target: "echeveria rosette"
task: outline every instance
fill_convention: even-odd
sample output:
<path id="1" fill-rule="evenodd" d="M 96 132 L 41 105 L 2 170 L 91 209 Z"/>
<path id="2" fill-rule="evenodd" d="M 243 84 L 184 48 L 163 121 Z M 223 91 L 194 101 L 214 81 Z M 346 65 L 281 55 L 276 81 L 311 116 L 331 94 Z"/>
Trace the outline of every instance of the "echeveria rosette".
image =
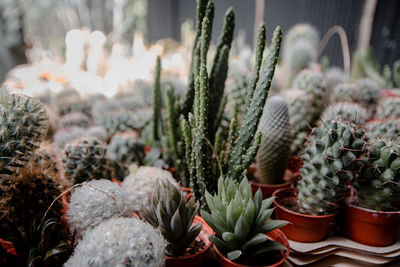
<path id="1" fill-rule="evenodd" d="M 201 210 L 201 216 L 215 232 L 215 234 L 210 235 L 209 239 L 221 252 L 225 253 L 230 260 L 237 260 L 241 257 L 248 257 L 268 252 L 283 250 L 287 249 L 281 243 L 271 240 L 266 234 L 289 223 L 281 220 L 274 220 L 270 219 L 273 209 L 269 209 L 274 198 L 262 199 L 262 194 L 259 189 L 253 197 L 251 187 L 246 178 L 242 179 L 239 185 L 230 178 L 220 178 L 218 182 L 218 194 L 213 196 L 206 191 L 206 201 L 211 213 Z"/>

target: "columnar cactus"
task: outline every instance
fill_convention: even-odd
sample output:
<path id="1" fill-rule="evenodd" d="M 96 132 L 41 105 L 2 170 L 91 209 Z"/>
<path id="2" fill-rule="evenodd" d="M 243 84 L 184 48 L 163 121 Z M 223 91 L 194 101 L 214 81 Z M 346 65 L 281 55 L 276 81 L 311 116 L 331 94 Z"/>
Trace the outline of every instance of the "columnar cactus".
<path id="1" fill-rule="evenodd" d="M 338 103 L 328 106 L 324 112 L 321 116 L 323 120 L 338 120 L 342 119 L 353 122 L 358 125 L 363 125 L 369 118 L 367 110 L 359 104 L 353 103 L 342 102 L 338 102 Z"/>
<path id="2" fill-rule="evenodd" d="M 0 110 L 1 120 L 0 125 L 1 129 L 0 138 L 0 173 L 12 173 L 17 167 L 21 167 L 28 162 L 34 151 L 38 148 L 48 129 L 48 117 L 44 108 L 39 101 L 27 96 L 11 94 L 4 88 L 0 88 Z"/>
<path id="3" fill-rule="evenodd" d="M 119 185 L 108 180 L 100 179 L 102 180 L 93 180 L 78 187 L 73 190 L 68 207 L 67 213 L 69 229 L 71 233 L 76 235 L 77 238 L 81 238 L 87 230 L 95 227 L 107 219 L 114 217 L 129 216 L 128 199 L 125 193 Z"/>
<path id="4" fill-rule="evenodd" d="M 153 137 L 154 141 L 159 141 L 162 129 L 161 122 L 161 86 L 160 82 L 161 66 L 161 60 L 159 56 L 158 55 L 156 62 L 156 63 L 153 88 L 153 113 L 152 117 L 153 129 Z"/>
<path id="5" fill-rule="evenodd" d="M 398 142 L 388 141 L 382 139 L 376 138 L 369 141 L 368 146 L 368 161 L 365 168 L 358 178 L 356 187 L 361 206 L 368 208 L 383 211 L 389 211 L 398 210 L 398 206 L 400 199 L 400 146 Z"/>
<path id="6" fill-rule="evenodd" d="M 309 139 L 303 157 L 304 165 L 300 171 L 302 178 L 298 183 L 297 188 L 299 192 L 298 197 L 298 203 L 301 211 L 306 213 L 317 214 L 328 213 L 335 209 L 335 205 L 340 204 L 348 192 L 347 183 L 353 180 L 353 172 L 359 170 L 363 164 L 359 157 L 365 152 L 364 130 L 355 126 L 348 122 L 327 120 L 319 127 L 313 128 L 312 133 Z"/>
<path id="7" fill-rule="evenodd" d="M 201 230 L 202 224 L 200 223 L 192 225 L 195 216 L 199 209 L 199 202 L 196 203 L 192 197 L 186 204 L 184 193 L 176 185 L 171 183 L 168 181 L 160 181 L 155 187 L 146 204 L 143 207 L 140 213 L 143 219 L 154 227 L 159 229 L 167 242 L 166 253 L 168 256 L 177 257 L 183 255 L 187 249 L 197 237 Z"/>
<path id="8" fill-rule="evenodd" d="M 256 157 L 259 169 L 258 178 L 262 183 L 271 184 L 276 184 L 283 183 L 283 176 L 288 162 L 291 140 L 291 131 L 289 121 L 288 107 L 284 98 L 277 96 L 273 96 L 267 101 L 265 109 L 259 125 L 259 129 L 262 135 L 260 147 Z"/>
<path id="9" fill-rule="evenodd" d="M 65 264 L 66 267 L 81 266 L 91 266 L 95 267 L 106 266 L 126 266 L 149 267 L 162 267 L 165 261 L 164 250 L 165 246 L 165 242 L 160 232 L 150 225 L 135 218 L 113 218 L 103 222 L 96 227 L 86 232 L 83 238 L 76 247 L 72 256 Z"/>

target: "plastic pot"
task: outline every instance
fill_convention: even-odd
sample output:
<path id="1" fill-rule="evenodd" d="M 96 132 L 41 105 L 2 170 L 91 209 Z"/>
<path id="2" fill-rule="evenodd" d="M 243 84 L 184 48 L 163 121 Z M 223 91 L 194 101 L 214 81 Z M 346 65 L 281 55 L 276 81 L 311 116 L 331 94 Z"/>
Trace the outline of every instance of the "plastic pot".
<path id="1" fill-rule="evenodd" d="M 275 215 L 276 219 L 289 221 L 291 223 L 281 228 L 282 230 L 290 240 L 309 243 L 314 242 L 318 242 L 324 240 L 327 236 L 331 227 L 334 222 L 337 212 L 335 213 L 324 215 L 311 215 L 299 213 L 291 210 L 286 207 L 297 202 L 297 194 L 298 192 L 296 188 L 283 188 L 275 191 L 273 195 L 277 198 L 274 200 L 275 208 Z"/>
<path id="2" fill-rule="evenodd" d="M 202 229 L 199 234 L 199 238 L 204 242 L 205 246 L 202 250 L 197 253 L 198 254 L 188 256 L 172 257 L 166 256 L 166 267 L 198 267 L 202 266 L 211 246 L 211 242 L 209 241 L 209 237 L 213 232 L 213 231 L 200 216 L 196 215 L 193 222 L 195 224 L 202 223 Z"/>
<path id="3" fill-rule="evenodd" d="M 281 260 L 271 265 L 266 265 L 264 266 L 275 267 L 282 266 L 288 257 L 290 252 L 290 247 L 289 242 L 287 238 L 283 232 L 278 229 L 275 229 L 267 234 L 270 238 L 283 244 L 287 249 L 286 251 L 282 251 L 282 256 Z M 218 261 L 221 267 L 245 267 L 249 265 L 247 265 L 239 264 L 232 261 L 227 258 L 219 251 L 215 245 L 213 245 L 213 247 L 216 253 L 215 254 Z"/>
<path id="4" fill-rule="evenodd" d="M 345 233 L 347 237 L 354 241 L 367 245 L 380 247 L 392 245 L 398 238 L 400 227 L 400 212 L 398 211 L 391 212 L 377 211 L 359 207 L 354 205 L 348 205 L 345 210 Z"/>

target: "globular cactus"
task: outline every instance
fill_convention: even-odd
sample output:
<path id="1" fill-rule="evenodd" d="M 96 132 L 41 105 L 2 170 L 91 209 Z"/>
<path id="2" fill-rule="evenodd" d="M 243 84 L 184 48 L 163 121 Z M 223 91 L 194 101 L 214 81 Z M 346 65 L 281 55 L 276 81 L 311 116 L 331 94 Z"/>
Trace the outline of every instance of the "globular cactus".
<path id="1" fill-rule="evenodd" d="M 131 92 L 132 96 L 135 96 L 140 102 L 144 103 L 148 106 L 150 106 L 152 102 L 152 88 L 151 83 L 145 80 L 137 79 L 139 80 L 135 80 L 132 86 Z"/>
<path id="2" fill-rule="evenodd" d="M 362 95 L 361 97 L 360 89 L 356 83 L 341 83 L 334 87 L 332 94 L 331 92 L 331 101 L 332 103 L 343 102 L 351 102 L 360 103 L 361 101 Z"/>
<path id="3" fill-rule="evenodd" d="M 89 114 L 89 108 L 87 104 L 81 97 L 79 93 L 75 89 L 71 88 L 65 88 L 56 95 L 55 100 L 54 106 L 58 107 L 58 112 L 60 116 L 62 116 L 72 112 L 81 112 L 87 114 Z"/>
<path id="4" fill-rule="evenodd" d="M 150 225 L 135 218 L 113 218 L 103 222 L 93 229 L 87 231 L 83 238 L 76 247 L 73 254 L 65 264 L 64 267 L 85 266 L 91 266 L 95 267 L 108 266 L 124 266 L 147 267 L 162 267 L 165 261 L 164 250 L 165 246 L 165 242 L 160 232 Z"/>
<path id="5" fill-rule="evenodd" d="M 76 184 L 95 179 L 113 179 L 121 180 L 125 177 L 127 170 L 121 164 L 108 159 L 106 156 L 106 145 L 102 143 L 95 138 L 91 137 L 87 137 L 76 141 L 76 142 L 66 146 L 62 160 L 63 169 L 64 169 L 65 176 L 71 183 Z"/>
<path id="6" fill-rule="evenodd" d="M 156 184 L 153 191 L 149 197 L 148 202 L 143 207 L 140 213 L 143 219 L 154 227 L 159 229 L 167 242 L 166 251 L 167 256 L 176 257 L 183 255 L 187 249 L 195 240 L 201 231 L 202 225 L 201 223 L 193 225 L 193 221 L 199 209 L 199 203 L 194 201 L 194 198 L 190 198 L 186 204 L 185 199 L 185 195 L 181 189 L 168 181 L 161 181 Z"/>
<path id="7" fill-rule="evenodd" d="M 378 119 L 399 118 L 400 118 L 400 97 L 383 97 L 378 103 L 376 113 L 376 118 Z"/>
<path id="8" fill-rule="evenodd" d="M 400 144 L 397 142 L 384 140 L 384 139 L 375 138 L 369 141 L 367 148 L 368 148 L 368 160 L 364 169 L 359 176 L 357 182 L 356 187 L 361 206 L 374 210 L 385 211 L 397 211 L 399 207 L 400 195 Z"/>
<path id="9" fill-rule="evenodd" d="M 365 107 L 367 108 L 371 107 L 373 111 L 380 97 L 381 90 L 381 86 L 376 82 L 373 80 L 369 78 L 362 78 L 364 79 L 359 79 L 356 83 L 360 91 L 361 99 L 360 103 Z"/>
<path id="10" fill-rule="evenodd" d="M 59 128 L 64 129 L 71 127 L 89 128 L 91 121 L 90 117 L 83 113 L 79 112 L 71 112 L 61 117 L 59 123 Z"/>
<path id="11" fill-rule="evenodd" d="M 350 121 L 358 125 L 362 125 L 369 119 L 369 115 L 367 110 L 362 106 L 358 104 L 354 103 L 338 102 L 338 103 L 328 106 L 322 115 L 321 123 L 324 120 L 339 120 L 343 119 L 347 121 Z"/>
<path id="12" fill-rule="evenodd" d="M 289 121 L 289 113 L 287 104 L 284 98 L 278 96 L 274 96 L 267 100 L 265 109 L 260 121 L 259 128 L 262 135 L 261 143 L 256 158 L 259 170 L 257 178 L 263 183 L 270 184 L 278 184 L 283 183 L 283 176 L 287 166 L 291 142 L 291 131 Z"/>
<path id="13" fill-rule="evenodd" d="M 326 81 L 322 73 L 314 70 L 307 69 L 300 72 L 296 77 L 293 83 L 293 87 L 303 90 L 307 93 L 311 106 L 310 108 L 312 113 L 312 121 L 317 120 L 320 116 L 324 108 L 327 101 Z"/>
<path id="14" fill-rule="evenodd" d="M 149 196 L 155 187 L 158 182 L 163 182 L 168 181 L 174 185 L 179 186 L 173 178 L 171 173 L 162 169 L 158 168 L 145 166 L 142 166 L 134 173 L 129 174 L 123 181 L 121 186 L 128 196 L 129 204 L 129 209 L 136 212 L 141 210 L 141 206 L 147 203 Z"/>
<path id="15" fill-rule="evenodd" d="M 299 207 L 302 212 L 313 214 L 322 214 L 331 212 L 336 209 L 336 205 L 341 204 L 345 197 L 349 192 L 347 185 L 354 178 L 353 173 L 359 170 L 362 166 L 362 162 L 359 157 L 365 152 L 364 130 L 347 122 L 327 120 L 319 127 L 313 128 L 312 133 L 308 140 L 304 155 L 302 156 L 304 164 L 300 171 L 302 179 L 297 183 L 298 195 L 298 201 Z"/>
<path id="16" fill-rule="evenodd" d="M 85 136 L 86 131 L 84 128 L 76 127 L 71 127 L 67 129 L 61 129 L 56 132 L 53 136 L 53 145 L 58 148 L 63 149 L 64 147 L 67 143 L 71 143 L 81 138 L 81 137 Z"/>
<path id="17" fill-rule="evenodd" d="M 35 99 L 27 96 L 11 94 L 4 88 L 0 88 L 0 113 L 1 117 L 0 128 L 0 173 L 13 173 L 15 168 L 22 167 L 31 157 L 34 151 L 39 147 L 40 143 L 46 134 L 48 127 L 48 116 L 43 106 Z"/>
<path id="18" fill-rule="evenodd" d="M 326 71 L 325 75 L 327 84 L 327 88 L 328 94 L 331 94 L 335 86 L 341 83 L 345 83 L 348 82 L 349 78 L 348 75 L 346 75 L 342 69 L 337 67 L 331 67 Z"/>
<path id="19" fill-rule="evenodd" d="M 138 139 L 137 133 L 133 132 L 121 132 L 123 133 L 118 133 L 114 135 L 111 139 L 107 149 L 107 157 L 113 161 L 122 163 L 128 166 L 134 163 L 141 165 L 145 156 L 144 148 L 144 144 Z"/>
<path id="20" fill-rule="evenodd" d="M 319 41 L 319 34 L 316 28 L 313 26 L 309 24 L 305 23 L 300 23 L 295 25 L 290 29 L 286 35 L 284 42 L 284 46 L 283 49 L 300 40 L 306 40 L 310 42 L 314 45 L 318 45 Z"/>
<path id="21" fill-rule="evenodd" d="M 78 187 L 73 190 L 68 207 L 67 214 L 69 228 L 71 233 L 75 235 L 77 238 L 81 238 L 87 230 L 95 227 L 104 221 L 110 218 L 130 215 L 128 207 L 128 199 L 125 193 L 119 185 L 108 180 L 100 179 L 102 180 L 93 180 Z"/>
<path id="22" fill-rule="evenodd" d="M 400 137 L 400 119 L 388 119 L 383 122 L 375 121 L 370 122 L 365 125 L 365 129 L 367 130 L 366 135 L 367 139 L 381 138 L 387 140 L 398 140 Z"/>

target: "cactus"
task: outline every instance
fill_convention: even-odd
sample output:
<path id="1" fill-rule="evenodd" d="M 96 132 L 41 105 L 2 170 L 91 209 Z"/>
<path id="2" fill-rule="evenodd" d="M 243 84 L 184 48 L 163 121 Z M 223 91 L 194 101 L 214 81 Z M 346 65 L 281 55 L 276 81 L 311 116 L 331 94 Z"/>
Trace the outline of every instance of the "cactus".
<path id="1" fill-rule="evenodd" d="M 153 136 L 154 141 L 159 141 L 160 139 L 160 135 L 162 134 L 161 115 L 161 87 L 160 83 L 161 65 L 161 60 L 159 56 L 157 58 L 154 78 L 153 91 L 153 112 L 152 116 Z"/>
<path id="2" fill-rule="evenodd" d="M 345 83 L 348 82 L 349 78 L 344 72 L 341 68 L 335 67 L 329 67 L 325 74 L 327 85 L 327 90 L 329 94 L 331 94 L 335 86 L 341 83 Z"/>
<path id="3" fill-rule="evenodd" d="M 68 207 L 67 213 L 69 229 L 71 233 L 75 235 L 78 239 L 82 237 L 86 231 L 97 226 L 104 221 L 110 218 L 130 215 L 128 208 L 128 199 L 125 193 L 119 185 L 108 180 L 100 179 L 102 180 L 93 180 L 78 187 L 73 190 Z"/>
<path id="4" fill-rule="evenodd" d="M 168 181 L 174 185 L 179 186 L 173 178 L 170 172 L 163 170 L 158 168 L 145 166 L 142 166 L 134 173 L 129 174 L 123 181 L 121 186 L 128 196 L 129 206 L 129 210 L 137 212 L 141 210 L 142 205 L 146 203 L 149 196 L 159 181 L 163 182 Z"/>
<path id="5" fill-rule="evenodd" d="M 65 176 L 71 183 L 76 184 L 95 179 L 113 179 L 121 180 L 125 177 L 127 170 L 119 163 L 107 159 L 106 154 L 106 146 L 95 138 L 91 137 L 87 137 L 76 141 L 76 142 L 66 146 L 62 160 L 63 169 L 64 169 Z"/>
<path id="6" fill-rule="evenodd" d="M 122 133 L 118 133 L 112 137 L 108 146 L 107 151 L 107 157 L 113 161 L 121 163 L 128 166 L 133 163 L 137 163 L 138 165 L 142 165 L 145 156 L 144 147 L 143 143 L 139 140 L 135 132 L 124 132 Z"/>
<path id="7" fill-rule="evenodd" d="M 30 97 L 21 95 L 10 94 L 6 88 L 0 88 L 0 111 L 1 119 L 0 166 L 0 173 L 13 173 L 15 168 L 22 167 L 31 157 L 35 149 L 38 148 L 48 129 L 48 116 L 43 106 L 36 100 Z"/>
<path id="8" fill-rule="evenodd" d="M 274 220 L 270 219 L 273 209 L 269 209 L 273 201 L 273 197 L 263 200 L 260 188 L 253 197 L 251 187 L 246 178 L 243 178 L 239 185 L 233 180 L 220 178 L 218 184 L 218 193 L 213 196 L 206 191 L 206 197 L 207 203 L 210 209 L 210 213 L 201 209 L 201 216 L 216 233 L 209 236 L 209 240 L 232 261 L 239 260 L 245 261 L 251 257 L 262 254 L 264 252 L 286 250 L 285 246 L 275 241 L 273 241 L 266 235 L 271 231 L 287 224 L 289 222 L 278 220 Z"/>
<path id="9" fill-rule="evenodd" d="M 64 267 L 81 266 L 91 266 L 95 267 L 106 266 L 126 266 L 149 267 L 163 267 L 165 259 L 164 252 L 165 243 L 159 231 L 155 229 L 148 224 L 133 218 L 112 218 L 103 222 L 96 227 L 87 231 L 83 238 L 79 243 L 75 249 L 72 257 L 65 263 Z"/>
<path id="10" fill-rule="evenodd" d="M 65 115 L 60 118 L 59 124 L 59 128 L 64 129 L 71 127 L 74 127 L 87 128 L 90 126 L 91 122 L 90 118 L 86 115 L 84 113 L 78 112 L 73 112 Z"/>
<path id="11" fill-rule="evenodd" d="M 356 83 L 341 83 L 336 86 L 331 94 L 331 101 L 332 103 L 343 102 L 351 102 L 360 103 L 362 98 L 361 94 L 360 89 Z"/>
<path id="12" fill-rule="evenodd" d="M 317 29 L 313 26 L 309 24 L 305 23 L 301 23 L 294 25 L 288 32 L 286 36 L 283 49 L 287 48 L 285 47 L 291 45 L 300 40 L 306 40 L 310 42 L 315 46 L 317 46 L 320 38 Z"/>
<path id="13" fill-rule="evenodd" d="M 372 106 L 374 108 L 378 101 L 380 96 L 381 88 L 379 84 L 373 80 L 368 78 L 359 79 L 356 83 L 359 89 L 360 89 L 361 99 L 361 104 L 365 107 L 367 108 Z"/>
<path id="14" fill-rule="evenodd" d="M 377 137 L 380 138 L 387 140 L 398 140 L 400 137 L 400 119 L 389 119 L 382 122 L 375 121 L 371 122 L 370 122 L 365 125 L 365 129 L 367 130 L 366 135 L 367 139 L 373 139 Z"/>
<path id="15" fill-rule="evenodd" d="M 338 120 L 343 119 L 347 121 L 350 121 L 358 125 L 363 125 L 369 118 L 367 110 L 359 104 L 353 103 L 340 102 L 333 105 L 327 107 L 323 114 L 321 116 L 323 120 Z"/>
<path id="16" fill-rule="evenodd" d="M 393 77 L 394 83 L 397 88 L 400 88 L 400 60 L 396 60 L 393 65 Z"/>
<path id="17" fill-rule="evenodd" d="M 376 113 L 376 118 L 378 119 L 399 118 L 400 118 L 400 97 L 383 97 L 378 103 Z"/>
<path id="18" fill-rule="evenodd" d="M 361 207 L 362 206 L 370 209 L 382 211 L 394 211 L 399 209 L 398 204 L 400 200 L 400 146 L 398 142 L 389 141 L 377 138 L 371 140 L 368 144 L 368 161 L 364 169 L 358 178 L 356 186 Z"/>
<path id="19" fill-rule="evenodd" d="M 166 251 L 167 256 L 176 257 L 183 255 L 187 249 L 197 237 L 201 230 L 202 224 L 200 223 L 192 225 L 195 216 L 199 208 L 199 202 L 196 203 L 192 197 L 186 204 L 184 194 L 176 185 L 171 183 L 167 180 L 157 184 L 149 198 L 147 205 L 144 205 L 140 214 L 143 219 L 154 227 L 159 229 L 167 242 Z"/>
<path id="20" fill-rule="evenodd" d="M 322 112 L 327 101 L 326 82 L 323 76 L 320 72 L 307 69 L 300 72 L 296 77 L 293 83 L 293 87 L 306 91 L 307 95 L 308 95 L 311 106 L 312 117 L 312 121 L 317 120 Z"/>
<path id="21" fill-rule="evenodd" d="M 259 169 L 258 179 L 263 183 L 270 184 L 278 184 L 283 183 L 283 176 L 288 162 L 288 158 L 291 142 L 291 131 L 289 123 L 289 113 L 287 104 L 284 98 L 278 96 L 274 96 L 269 99 L 266 104 L 265 110 L 260 122 L 259 127 L 262 137 L 260 147 L 256 157 Z"/>
<path id="22" fill-rule="evenodd" d="M 340 205 L 344 198 L 348 192 L 347 183 L 353 181 L 353 172 L 357 171 L 361 168 L 362 164 L 360 157 L 365 151 L 364 130 L 347 122 L 341 121 L 327 120 L 319 127 L 313 128 L 312 133 L 308 140 L 304 155 L 302 156 L 304 165 L 300 170 L 302 178 L 297 185 L 298 193 L 298 203 L 301 212 L 313 214 L 320 214 L 329 213 L 336 209 L 336 205 Z"/>
<path id="23" fill-rule="evenodd" d="M 58 108 L 58 112 L 60 116 L 62 116 L 72 112 L 81 112 L 89 115 L 90 111 L 88 106 L 86 102 L 81 98 L 79 94 L 77 95 L 74 94 L 69 96 L 65 96 L 61 98 L 57 98 L 56 104 L 55 104 Z"/>

